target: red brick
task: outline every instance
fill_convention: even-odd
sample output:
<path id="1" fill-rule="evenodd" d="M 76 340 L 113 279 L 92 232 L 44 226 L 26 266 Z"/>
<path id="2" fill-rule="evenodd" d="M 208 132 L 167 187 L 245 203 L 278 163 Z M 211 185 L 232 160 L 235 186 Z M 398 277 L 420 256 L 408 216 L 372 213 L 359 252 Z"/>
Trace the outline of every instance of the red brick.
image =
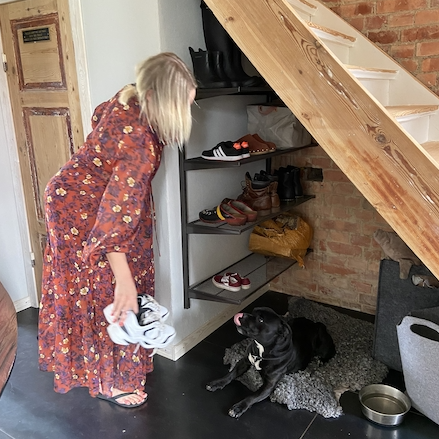
<path id="1" fill-rule="evenodd" d="M 373 16 L 369 17 L 365 18 L 364 28 L 367 30 L 371 30 L 380 29 L 385 25 L 387 24 L 387 20 L 388 20 L 386 16 Z"/>
<path id="2" fill-rule="evenodd" d="M 437 86 L 438 84 L 437 77 L 437 73 L 424 73 L 422 74 L 418 74 L 417 77 L 419 80 L 427 86 Z"/>
<path id="3" fill-rule="evenodd" d="M 435 41 L 433 42 L 424 42 L 418 43 L 416 53 L 417 56 L 431 56 L 438 55 L 439 53 L 439 41 Z"/>
<path id="4" fill-rule="evenodd" d="M 355 15 L 368 15 L 374 12 L 373 9 L 373 3 L 369 2 L 361 2 L 356 5 L 355 11 Z"/>
<path id="5" fill-rule="evenodd" d="M 409 11 L 426 8 L 427 4 L 427 0 L 383 0 L 378 2 L 377 1 L 376 11 L 378 14 L 383 13 L 390 13 L 404 11 Z"/>
<path id="6" fill-rule="evenodd" d="M 327 234 L 327 240 L 348 244 L 350 243 L 350 238 L 349 233 L 343 232 L 345 231 L 330 230 Z"/>
<path id="7" fill-rule="evenodd" d="M 421 66 L 422 71 L 425 72 L 439 71 L 439 58 L 427 58 L 422 61 Z"/>
<path id="8" fill-rule="evenodd" d="M 393 15 L 387 16 L 387 25 L 390 27 L 402 27 L 409 26 L 413 25 L 414 19 L 413 13 L 409 13 L 407 14 L 403 14 Z"/>
<path id="9" fill-rule="evenodd" d="M 356 216 L 357 221 L 361 220 L 362 221 L 369 221 L 373 220 L 374 216 L 373 212 L 362 209 L 357 211 L 355 216 Z"/>
<path id="10" fill-rule="evenodd" d="M 324 181 L 331 181 L 346 182 L 350 182 L 350 181 L 341 170 L 326 170 L 324 173 Z"/>
<path id="11" fill-rule="evenodd" d="M 331 210 L 331 216 L 335 218 L 345 219 L 348 215 L 347 209 L 345 209 L 341 207 L 333 207 Z"/>
<path id="12" fill-rule="evenodd" d="M 418 70 L 418 64 L 416 60 L 406 59 L 408 60 L 400 60 L 400 64 L 407 70 L 412 73 L 412 74 Z"/>
<path id="13" fill-rule="evenodd" d="M 372 42 L 382 44 L 390 44 L 395 42 L 398 41 L 398 33 L 394 31 L 381 31 L 377 32 L 368 32 L 368 37 Z"/>
<path id="14" fill-rule="evenodd" d="M 415 53 L 415 45 L 413 44 L 399 44 L 401 45 L 396 45 L 392 46 L 390 51 L 390 55 L 396 58 L 413 58 L 413 57 Z"/>
<path id="15" fill-rule="evenodd" d="M 409 29 L 404 29 L 401 34 L 401 42 L 415 42 L 418 40 L 432 40 L 439 39 L 439 30 L 437 26 L 422 26 L 420 27 L 416 27 Z"/>
<path id="16" fill-rule="evenodd" d="M 366 28 L 365 23 L 365 21 L 363 17 L 346 18 L 347 17 L 343 18 L 353 27 L 359 31 L 363 33 L 365 33 Z"/>
<path id="17" fill-rule="evenodd" d="M 355 187 L 351 182 L 347 183 L 334 183 L 333 186 L 333 193 L 338 194 L 349 195 L 353 194 Z"/>
<path id="18" fill-rule="evenodd" d="M 423 24 L 437 24 L 439 21 L 439 9 L 429 9 L 425 10 L 416 12 L 415 17 L 415 23 L 416 25 Z"/>
<path id="19" fill-rule="evenodd" d="M 370 294 L 372 289 L 372 287 L 370 284 L 362 282 L 356 281 L 358 280 L 352 280 L 351 283 L 355 290 L 361 293 L 362 293 Z M 376 297 L 374 297 L 375 302 L 376 301 Z M 361 296 L 361 294 L 360 293 L 360 298 Z"/>
<path id="20" fill-rule="evenodd" d="M 350 270 L 342 266 L 333 265 L 327 264 L 322 264 L 321 268 L 323 272 L 324 272 L 330 275 L 347 276 L 356 274 L 354 270 Z"/>
<path id="21" fill-rule="evenodd" d="M 342 17 L 354 17 L 356 14 L 356 5 L 350 4 L 343 4 L 341 5 L 340 5 L 337 12 L 336 13 Z"/>
<path id="22" fill-rule="evenodd" d="M 361 247 L 352 245 L 335 242 L 329 242 L 328 241 L 327 246 L 329 250 L 335 253 L 347 255 L 352 256 L 358 256 L 362 254 L 362 250 Z"/>
<path id="23" fill-rule="evenodd" d="M 353 234 L 355 235 L 351 235 L 351 240 L 350 242 L 354 245 L 356 245 L 364 247 L 369 247 L 371 244 L 372 238 L 369 236 L 363 235 L 359 235 Z"/>

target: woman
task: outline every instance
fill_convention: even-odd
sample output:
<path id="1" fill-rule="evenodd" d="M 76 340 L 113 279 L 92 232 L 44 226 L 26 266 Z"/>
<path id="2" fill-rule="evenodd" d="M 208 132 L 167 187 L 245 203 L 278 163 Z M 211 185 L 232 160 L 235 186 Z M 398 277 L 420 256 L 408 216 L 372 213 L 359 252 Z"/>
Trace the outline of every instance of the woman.
<path id="1" fill-rule="evenodd" d="M 127 86 L 108 101 L 98 106 L 92 118 L 92 130 L 84 144 L 48 183 L 45 193 L 47 240 L 43 270 L 43 287 L 39 320 L 39 362 L 41 370 L 54 372 L 54 388 L 56 392 L 65 393 L 75 387 L 88 387 L 91 396 L 96 396 L 126 407 L 135 407 L 145 402 L 148 395 L 143 391 L 147 374 L 153 370 L 151 351 L 131 345 L 127 346 L 115 345 L 108 336 L 103 309 L 113 302 L 113 318 L 122 325 L 128 310 L 138 312 L 137 295 L 144 293 L 154 296 L 153 227 L 154 217 L 151 188 L 151 181 L 159 166 L 164 145 L 176 144 L 181 147 L 189 138 L 192 123 L 190 107 L 195 97 L 196 82 L 188 67 L 173 53 L 162 53 L 147 59 L 137 69 L 136 84 Z"/>

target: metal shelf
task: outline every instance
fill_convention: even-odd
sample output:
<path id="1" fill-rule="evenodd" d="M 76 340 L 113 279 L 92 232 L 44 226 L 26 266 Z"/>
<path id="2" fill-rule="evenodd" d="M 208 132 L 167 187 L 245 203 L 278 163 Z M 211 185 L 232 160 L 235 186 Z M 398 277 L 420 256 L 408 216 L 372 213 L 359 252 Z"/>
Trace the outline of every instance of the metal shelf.
<path id="1" fill-rule="evenodd" d="M 186 234 L 216 234 L 239 235 L 244 232 L 251 229 L 256 225 L 271 218 L 278 216 L 282 212 L 288 211 L 309 200 L 316 197 L 313 195 L 304 195 L 302 198 L 298 198 L 294 201 L 281 203 L 279 209 L 273 210 L 270 214 L 259 217 L 256 221 L 240 226 L 232 226 L 225 222 L 211 224 L 198 220 L 187 224 L 186 229 Z"/>
<path id="2" fill-rule="evenodd" d="M 220 289 L 214 286 L 210 278 L 194 285 L 189 284 L 188 234 L 211 234 L 238 235 L 253 228 L 255 225 L 291 209 L 315 197 L 308 195 L 291 202 L 282 203 L 279 209 L 261 217 L 257 221 L 241 226 L 231 226 L 226 223 L 208 224 L 198 220 L 187 224 L 187 191 L 186 171 L 208 169 L 236 168 L 249 163 L 264 160 L 268 172 L 271 167 L 271 158 L 317 145 L 313 143 L 305 146 L 281 149 L 265 154 L 253 155 L 249 158 L 233 162 L 210 161 L 199 157 L 186 159 L 184 151 L 180 151 L 179 156 L 180 189 L 181 193 L 182 241 L 183 263 L 184 301 L 185 308 L 190 308 L 190 299 L 200 299 L 235 304 L 240 304 L 262 287 L 297 262 L 292 259 L 273 257 L 268 257 L 258 254 L 252 254 L 225 269 L 220 273 L 231 272 L 239 272 L 241 276 L 248 277 L 251 281 L 251 288 L 243 289 L 236 293 Z M 198 100 L 220 96 L 235 95 L 265 95 L 268 103 L 278 96 L 268 85 L 263 87 L 236 87 L 220 89 L 198 89 L 196 97 Z"/>
<path id="3" fill-rule="evenodd" d="M 188 292 L 189 298 L 214 301 L 233 304 L 240 304 L 263 286 L 296 263 L 296 261 L 292 259 L 276 257 L 270 257 L 253 253 L 222 271 L 220 274 L 227 272 L 238 272 L 242 277 L 246 277 L 250 279 L 251 285 L 249 289 L 242 289 L 237 292 L 233 292 L 223 289 L 218 288 L 212 283 L 211 278 L 189 287 Z"/>
<path id="4" fill-rule="evenodd" d="M 242 166 L 252 162 L 264 160 L 268 160 L 276 156 L 298 151 L 302 149 L 318 146 L 315 142 L 301 147 L 295 147 L 279 149 L 273 152 L 268 153 L 264 154 L 260 154 L 254 155 L 249 158 L 236 161 L 229 162 L 225 161 L 218 161 L 208 160 L 201 157 L 197 157 L 184 160 L 183 167 L 184 171 L 193 170 L 209 169 L 220 168 L 229 168 Z"/>
<path id="5" fill-rule="evenodd" d="M 237 95 L 261 95 L 276 96 L 276 93 L 268 86 L 262 86 L 258 87 L 241 87 L 219 88 L 198 88 L 196 94 L 195 100 L 199 100 L 209 98 L 220 96 Z"/>

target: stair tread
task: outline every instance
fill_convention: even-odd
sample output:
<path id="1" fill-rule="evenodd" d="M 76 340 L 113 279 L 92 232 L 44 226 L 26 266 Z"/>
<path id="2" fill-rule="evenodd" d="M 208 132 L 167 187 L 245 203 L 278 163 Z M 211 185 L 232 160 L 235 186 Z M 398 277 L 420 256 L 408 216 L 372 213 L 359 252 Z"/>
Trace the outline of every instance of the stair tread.
<path id="1" fill-rule="evenodd" d="M 350 65 L 345 65 L 345 67 L 349 70 L 358 70 L 374 72 L 391 73 L 397 73 L 398 71 L 399 70 L 393 69 L 387 69 L 371 67 L 367 67 Z"/>
<path id="2" fill-rule="evenodd" d="M 425 113 L 437 111 L 439 109 L 439 105 L 403 105 L 399 106 L 386 106 L 387 111 L 394 117 L 399 117 L 412 115 Z"/>
<path id="3" fill-rule="evenodd" d="M 317 10 L 317 6 L 314 5 L 305 0 L 296 0 L 297 2 L 302 4 L 311 9 Z M 288 3 L 292 5 L 294 8 L 294 4 L 292 4 L 292 2 L 288 1 Z"/>
<path id="4" fill-rule="evenodd" d="M 333 29 L 327 28 L 318 24 L 311 22 L 308 21 L 307 24 L 311 29 L 316 29 L 337 37 L 339 37 L 349 41 L 354 42 L 356 41 L 356 38 L 352 36 L 342 33 Z"/>
<path id="5" fill-rule="evenodd" d="M 439 141 L 429 141 L 424 143 L 423 142 L 422 146 L 428 154 L 430 154 L 433 158 L 435 160 L 439 163 Z"/>

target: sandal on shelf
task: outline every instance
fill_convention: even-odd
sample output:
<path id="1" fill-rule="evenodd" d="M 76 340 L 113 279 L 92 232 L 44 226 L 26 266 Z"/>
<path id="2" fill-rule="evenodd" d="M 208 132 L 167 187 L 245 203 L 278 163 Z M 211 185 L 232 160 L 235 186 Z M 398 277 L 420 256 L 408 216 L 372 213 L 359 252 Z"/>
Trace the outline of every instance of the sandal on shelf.
<path id="1" fill-rule="evenodd" d="M 112 397 L 108 397 L 103 394 L 99 393 L 97 396 L 97 398 L 104 400 L 124 408 L 133 408 L 138 407 L 144 404 L 147 400 L 147 396 L 146 395 L 145 399 L 138 403 L 131 404 L 127 404 L 119 402 L 118 400 L 123 397 L 135 394 L 134 392 L 129 392 L 125 393 L 122 393 L 118 395 Z"/>

